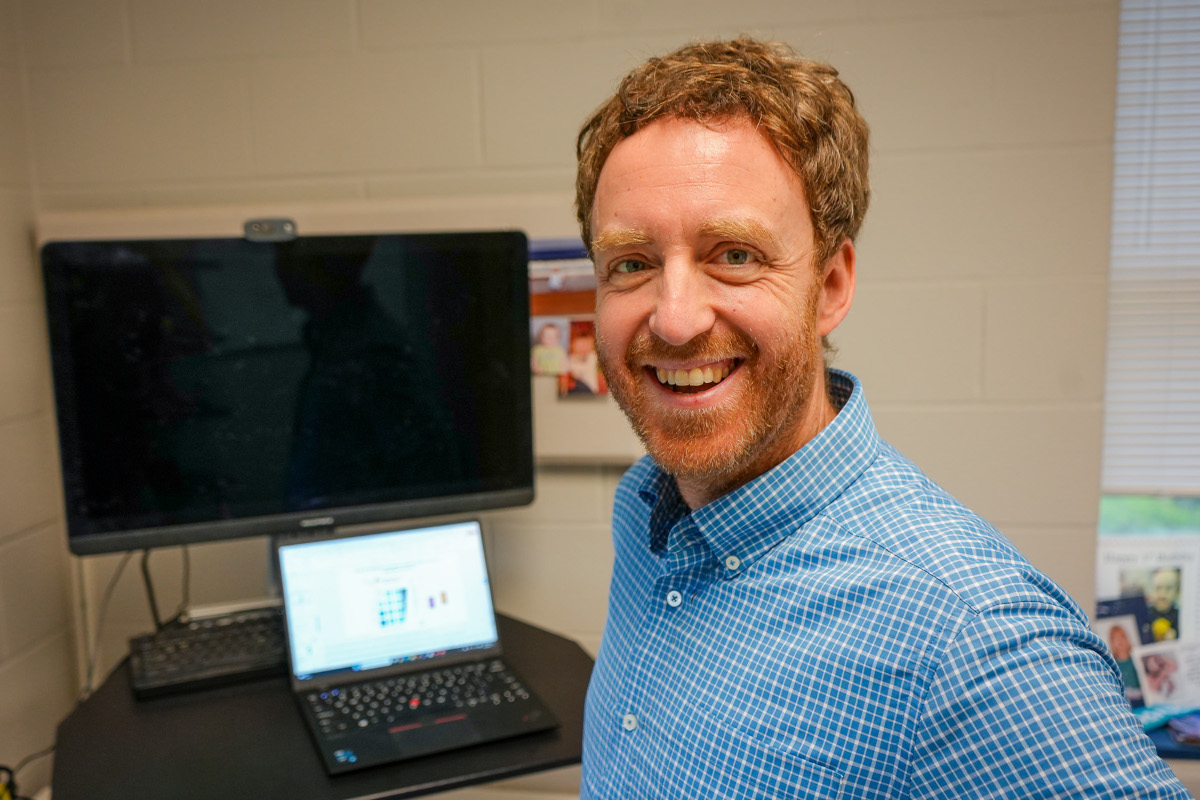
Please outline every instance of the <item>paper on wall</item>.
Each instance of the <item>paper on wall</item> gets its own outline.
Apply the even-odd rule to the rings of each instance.
[[[1100,601],[1140,595],[1145,597],[1150,614],[1151,630],[1156,641],[1189,640],[1200,639],[1200,583],[1200,542],[1190,537],[1101,536],[1098,541],[1096,595]]]

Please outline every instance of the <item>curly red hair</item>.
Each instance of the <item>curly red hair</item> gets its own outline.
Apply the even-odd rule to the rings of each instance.
[[[820,265],[833,255],[846,237],[855,240],[869,201],[868,161],[869,129],[857,109],[852,93],[830,65],[800,57],[788,45],[742,37],[733,40],[691,44],[640,65],[623,79],[614,95],[601,105],[583,125],[577,140],[576,210],[584,241],[590,245],[591,215],[600,172],[615,145],[660,118],[677,117],[706,123],[745,117],[766,134],[802,180],[810,207]]]

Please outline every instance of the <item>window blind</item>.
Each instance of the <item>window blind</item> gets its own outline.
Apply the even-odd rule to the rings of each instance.
[[[1124,0],[1121,8],[1111,253],[1103,490],[1111,494],[1200,495],[1200,0]]]

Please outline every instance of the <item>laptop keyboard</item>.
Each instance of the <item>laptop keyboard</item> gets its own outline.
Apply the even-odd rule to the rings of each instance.
[[[427,714],[458,711],[463,713],[480,705],[501,705],[530,699],[529,691],[499,658],[484,662],[464,664],[413,674],[395,676],[307,693],[305,696],[323,733],[328,735],[385,725],[393,733]]]

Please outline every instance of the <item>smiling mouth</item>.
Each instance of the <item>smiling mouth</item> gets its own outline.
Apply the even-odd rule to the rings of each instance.
[[[679,369],[659,367],[649,367],[660,384],[676,393],[685,394],[692,394],[708,390],[722,381],[737,367],[737,360],[726,360],[688,369]]]

